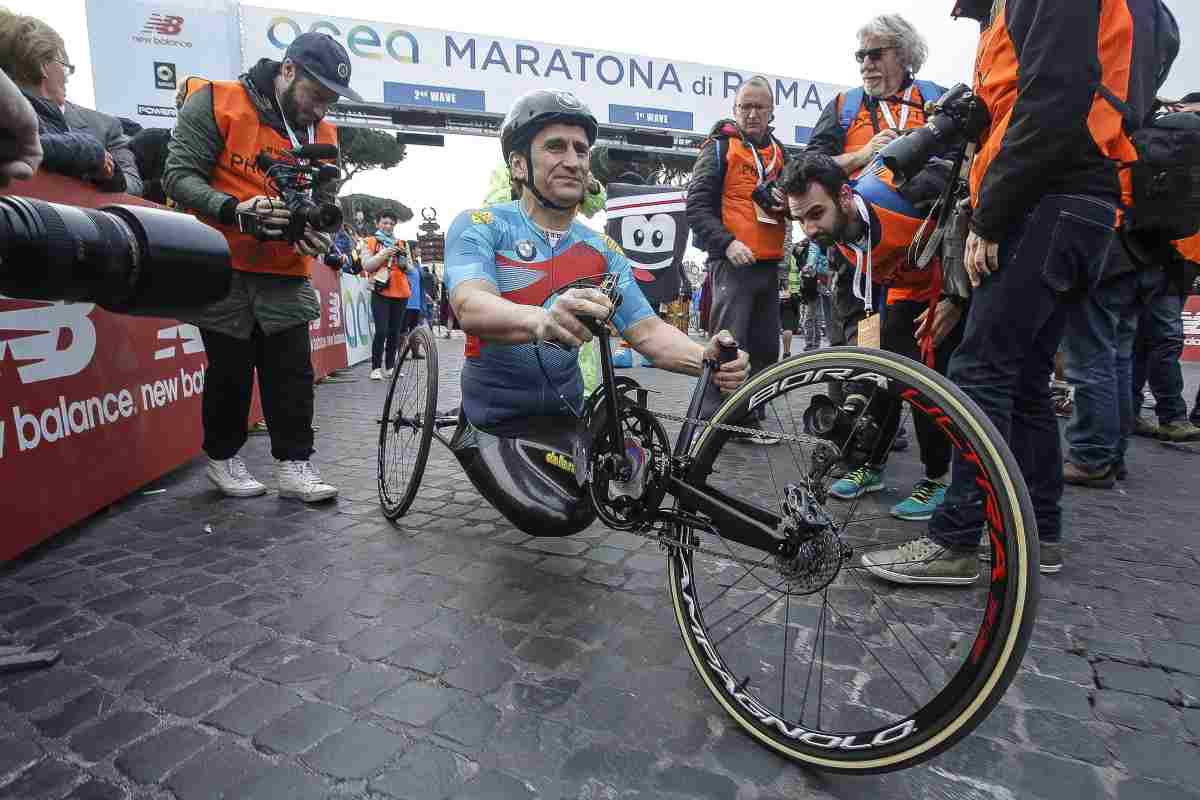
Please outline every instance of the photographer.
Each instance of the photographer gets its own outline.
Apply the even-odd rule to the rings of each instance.
[[[203,400],[204,448],[209,458],[207,476],[228,496],[262,495],[266,487],[252,477],[238,454],[246,439],[246,423],[256,368],[278,473],[280,495],[312,502],[336,497],[337,488],[323,483],[312,465],[314,381],[308,323],[320,316],[320,301],[309,280],[315,258],[329,251],[331,238],[307,225],[296,231],[285,199],[270,196],[267,173],[256,164],[261,153],[274,158],[305,145],[336,145],[336,129],[322,119],[338,95],[362,101],[349,87],[350,61],[345,49],[328,35],[311,33],[299,35],[287,49],[282,63],[263,58],[237,81],[215,81],[195,89],[182,107],[168,153],[163,187],[174,203],[215,224],[228,241],[235,270],[230,295],[188,319],[200,326],[209,361]]]
[[[1041,544],[1040,563],[1043,574],[1062,570],[1062,453],[1048,382],[1069,306],[1096,285],[1120,219],[1119,204],[1132,202],[1128,173],[1120,167],[1138,158],[1118,110],[1102,95],[1106,92],[1124,99],[1138,119],[1144,119],[1154,98],[1161,63],[1155,33],[1161,29],[1158,0],[1116,0],[1099,3],[1065,3],[1060,0],[959,0],[952,13],[980,20],[982,34],[977,63],[975,94],[991,115],[970,171],[971,218],[965,253],[966,273],[974,290],[962,341],[950,364],[949,377],[985,411],[1008,442],[1030,490]],[[863,565],[876,576],[897,583],[961,585],[973,583],[980,530],[985,528],[981,489],[975,483],[976,472],[958,453],[946,499],[930,521],[928,535],[862,556]]]
[[[915,78],[928,57],[928,43],[913,25],[896,13],[874,17],[857,32],[858,48],[854,54],[863,81],[862,86],[841,93],[825,106],[809,141],[806,151],[829,155],[852,179],[859,177],[880,151],[906,131],[919,128],[927,123],[924,104],[935,101],[946,90],[937,84]],[[828,333],[831,345],[856,344],[857,324],[866,314],[861,300],[850,289],[852,266],[835,250],[830,252],[830,266],[835,275]],[[892,184],[891,176],[884,171],[886,180]]]
[[[804,233],[818,246],[837,249],[856,266],[855,273],[869,285],[875,281],[888,287],[880,334],[881,348],[922,362],[944,374],[961,334],[962,308],[950,298],[941,299],[940,268],[935,264],[921,270],[910,262],[909,248],[926,218],[878,175],[868,175],[851,185],[838,163],[829,156],[807,152],[788,164],[782,180],[791,215],[803,225]],[[950,443],[928,415],[912,416],[926,476],[914,486],[910,496],[890,509],[893,516],[908,520],[928,520],[945,495],[951,456]],[[881,425],[878,441],[864,464],[833,484],[829,495],[841,500],[852,500],[884,488],[883,475],[889,451],[900,426],[903,408],[899,399],[893,399],[876,415]],[[847,393],[861,391],[850,381]]]
[[[784,148],[772,134],[774,98],[770,82],[757,75],[744,83],[735,95],[734,120],[719,120],[703,145],[692,172],[687,197],[687,219],[698,245],[707,251],[713,294],[709,330],[727,330],[750,355],[753,375],[779,360],[779,335],[778,268],[783,256],[787,223],[782,193],[773,185],[784,167]],[[707,418],[722,400],[716,391],[706,391],[702,413]],[[778,444],[779,438],[764,431],[749,440],[758,444]],[[758,419],[744,423],[749,427],[760,427]]]
[[[378,228],[373,236],[367,237],[364,243],[368,256],[363,259],[363,273],[368,279],[372,288],[371,304],[374,327],[371,380],[381,380],[391,376],[396,360],[400,338],[406,333],[405,320],[411,289],[407,273],[408,253],[406,243],[395,239],[393,235],[398,213],[389,208],[379,214]]]

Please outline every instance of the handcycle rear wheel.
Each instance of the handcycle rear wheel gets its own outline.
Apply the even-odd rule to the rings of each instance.
[[[402,339],[399,352],[382,411],[378,447],[378,485],[381,507],[386,518],[393,521],[405,514],[417,494],[428,457],[436,415],[438,384],[438,351],[427,326],[419,325]]]
[[[1018,668],[1033,628],[1037,600],[1038,542],[1031,502],[1016,462],[993,425],[971,400],[944,378],[910,360],[880,351],[840,348],[803,354],[762,372],[727,400],[711,421],[743,426],[748,412],[765,409],[764,429],[799,437],[772,447],[752,447],[717,429],[704,429],[692,448],[691,481],[786,521],[786,487],[803,486],[820,496],[835,536],[810,538],[816,558],[788,562],[731,541],[704,525],[676,525],[677,546],[668,548],[669,583],[676,617],[688,654],[712,695],[741,727],[761,743],[797,763],[825,771],[864,774],[904,769],[944,751],[975,728],[999,701]],[[861,497],[845,503],[824,499],[831,480],[813,458],[829,449],[806,432],[802,414],[827,381],[860,379],[901,399],[905,414],[924,415],[971,464],[983,498],[950,510],[982,520],[963,532],[974,542],[986,531],[992,560],[971,584],[954,587],[894,586],[875,577],[859,559],[861,550],[923,536],[927,522],[901,522]],[[891,474],[904,469],[903,457],[890,456]]]

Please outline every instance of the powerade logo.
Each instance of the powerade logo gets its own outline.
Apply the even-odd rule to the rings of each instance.
[[[326,33],[343,42],[349,52],[355,56],[366,59],[379,60],[387,56],[399,63],[414,64],[420,63],[418,42],[410,32],[398,29],[390,31],[384,37],[375,29],[367,25],[356,25],[344,31],[329,20],[319,20],[312,23],[307,32]],[[297,36],[305,32],[299,23],[288,17],[280,16],[270,19],[267,28],[267,39],[276,49],[285,50]]]

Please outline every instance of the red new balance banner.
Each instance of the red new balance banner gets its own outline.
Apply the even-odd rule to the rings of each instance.
[[[88,303],[48,303],[0,298],[0,527],[0,560],[8,559],[199,455],[202,436],[200,410],[207,359],[198,328],[173,320],[117,316]],[[322,297],[322,319],[312,327],[314,367],[319,378],[347,364],[337,273],[322,267],[314,271],[314,284]],[[34,181],[10,186],[8,193],[90,208],[117,203],[150,205],[134,197],[98,193],[86,184],[53,175],[41,175]],[[46,269],[44,264],[8,265],[4,268]]]

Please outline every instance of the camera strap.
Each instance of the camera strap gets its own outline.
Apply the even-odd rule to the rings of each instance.
[[[855,253],[856,260],[855,271],[852,281],[852,293],[859,299],[863,300],[866,312],[869,316],[873,311],[873,272],[871,239],[872,235],[870,216],[865,203],[861,196],[855,193],[854,198],[855,206],[863,220],[866,227],[866,255],[856,244],[847,244]]]

